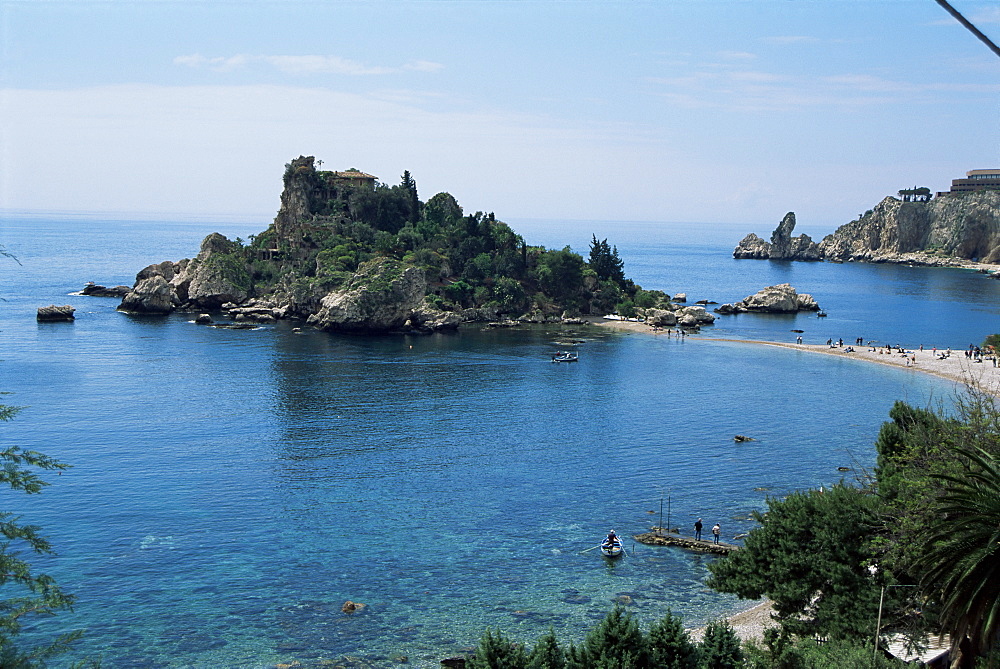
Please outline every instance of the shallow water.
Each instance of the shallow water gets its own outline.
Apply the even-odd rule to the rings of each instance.
[[[776,348],[556,326],[411,337],[334,336],[282,323],[246,332],[199,327],[185,315],[144,319],[115,312],[116,300],[66,296],[86,282],[127,283],[144,264],[193,255],[201,238],[219,225],[88,222],[7,220],[3,224],[4,245],[24,263],[0,272],[0,328],[4,349],[0,372],[9,403],[28,407],[3,429],[8,442],[46,452],[74,465],[39,496],[5,499],[5,505],[43,527],[60,554],[38,561],[79,598],[76,610],[35,626],[41,637],[81,626],[89,630],[74,656],[100,655],[106,667],[267,666],[275,662],[355,655],[389,666],[397,653],[425,667],[474,644],[487,625],[531,643],[552,626],[563,640],[578,640],[625,593],[644,625],[671,608],[692,626],[742,605],[703,586],[708,558],[667,549],[628,545],[629,557],[611,564],[590,550],[609,528],[628,536],[660,521],[688,529],[697,516],[722,524],[725,539],[750,529],[748,514],[772,495],[840,480],[839,466],[871,467],[873,437],[895,398],[922,404],[953,392],[950,384],[912,372]],[[671,243],[657,227],[616,241],[629,273],[643,286],[731,302],[784,276],[803,292],[813,292],[831,317],[721,318],[714,335],[790,340],[787,330],[801,324],[809,336],[899,336],[902,344],[959,333],[951,344],[982,335],[992,326],[995,283],[966,272],[861,266],[731,261],[731,245]],[[73,324],[35,324],[34,309],[50,302],[75,304],[78,318]],[[576,339],[580,363],[549,364],[550,353]],[[368,605],[362,614],[344,616],[339,608],[348,599]],[[264,227],[234,225],[223,232],[244,237]],[[734,444],[736,433],[753,435],[759,441]],[[911,316],[941,309],[933,322]]]

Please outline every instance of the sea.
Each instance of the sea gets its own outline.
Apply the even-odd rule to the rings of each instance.
[[[277,664],[438,667],[441,659],[469,652],[488,628],[530,645],[551,629],[563,643],[578,642],[619,602],[645,627],[671,610],[691,629],[753,605],[705,587],[712,557],[636,543],[630,537],[658,524],[690,534],[696,518],[721,526],[723,540],[738,543],[771,497],[865,478],[875,463],[873,442],[894,401],[948,407],[961,390],[950,382],[909,370],[731,340],[794,341],[799,329],[806,344],[861,337],[884,344],[963,349],[1000,329],[1000,283],[970,270],[881,265],[733,260],[732,249],[752,226],[600,221],[510,221],[529,243],[587,253],[593,236],[615,245],[628,275],[643,287],[724,304],[782,282],[813,296],[828,315],[724,315],[697,335],[683,337],[557,325],[494,330],[471,324],[452,334],[373,336],[328,334],[291,321],[239,331],[195,325],[192,313],[155,317],[120,314],[115,299],[80,296],[86,282],[132,285],[136,272],[152,263],[194,256],[211,231],[245,239],[265,229],[267,220],[161,220],[59,213],[2,215],[0,245],[16,259],[0,258],[0,388],[3,402],[23,409],[0,429],[4,445],[40,451],[73,466],[61,474],[46,472],[42,494],[2,493],[0,508],[41,529],[55,553],[26,557],[77,598],[73,611],[27,622],[18,642],[27,646],[79,628],[86,634],[60,662],[97,658],[107,669],[149,667],[272,667]],[[611,528],[626,537],[626,557],[610,562],[593,549]],[[36,323],[36,309],[51,304],[75,306],[75,323]],[[579,353],[578,364],[551,364],[551,353],[569,348]],[[350,615],[341,611],[347,600],[364,605]]]

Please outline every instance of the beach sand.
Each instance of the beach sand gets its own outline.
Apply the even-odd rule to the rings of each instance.
[[[965,356],[964,350],[954,350],[929,348],[912,350],[907,349],[905,354],[895,351],[888,353],[884,346],[873,351],[871,346],[845,343],[843,347],[837,346],[773,342],[754,340],[723,339],[688,335],[689,340],[700,342],[729,342],[782,347],[810,353],[838,356],[861,362],[888,365],[905,369],[913,373],[931,374],[954,382],[956,392],[972,385],[995,396],[1000,396],[1000,367],[995,367],[991,358],[977,363]],[[777,625],[770,617],[773,602],[765,599],[747,610],[726,618],[742,640],[762,641],[764,629]],[[592,319],[593,325],[606,328],[658,336],[668,336],[665,330],[655,330],[642,322]],[[704,633],[704,628],[688,630],[694,640],[700,640]],[[847,352],[848,347],[852,347],[854,352]]]
[[[944,357],[949,349],[908,349],[905,355],[896,351],[888,354],[884,346],[873,351],[871,346],[854,344],[845,342],[843,347],[832,347],[825,344],[804,344],[773,342],[756,340],[726,339],[687,335],[688,340],[702,342],[730,342],[782,347],[812,353],[839,356],[849,359],[904,368],[915,373],[926,373],[950,380],[960,387],[973,385],[994,395],[1000,395],[1000,367],[995,367],[989,358],[977,363],[966,357],[963,350],[951,350],[950,356]],[[665,330],[656,331],[642,322],[593,319],[593,325],[617,330],[636,332],[659,336],[668,336]],[[911,363],[907,365],[907,358],[912,356]],[[854,352],[847,352],[848,347],[853,347]]]

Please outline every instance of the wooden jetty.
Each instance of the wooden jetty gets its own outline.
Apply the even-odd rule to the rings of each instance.
[[[660,533],[653,531],[633,536],[634,540],[647,545],[673,546],[696,552],[721,555],[727,555],[735,550],[739,550],[740,546],[724,543],[715,543],[710,540],[699,540],[670,533]]]

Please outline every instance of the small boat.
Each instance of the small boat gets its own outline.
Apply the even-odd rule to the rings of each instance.
[[[612,558],[620,556],[624,551],[622,542],[616,533],[612,530],[600,546],[601,553],[606,557],[610,557]]]
[[[825,312],[821,311],[817,313],[817,317],[823,318],[828,316],[827,315]]]
[[[551,362],[578,362],[578,354],[573,352],[558,351],[554,354],[553,354]]]

